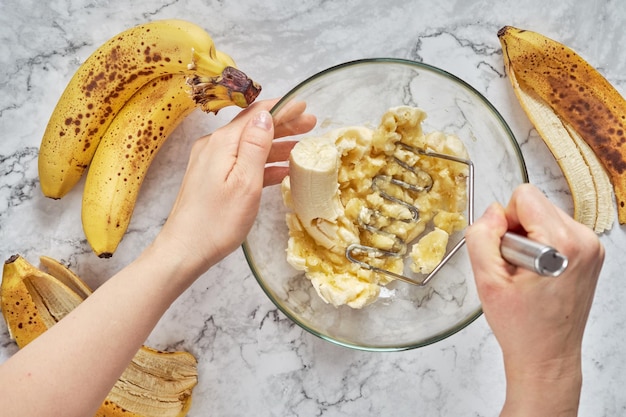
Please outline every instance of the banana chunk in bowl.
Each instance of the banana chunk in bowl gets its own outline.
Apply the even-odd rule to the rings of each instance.
[[[387,285],[393,277],[363,268],[346,257],[346,248],[354,243],[386,251],[407,253],[412,261],[411,269],[418,273],[430,273],[445,256],[449,235],[464,228],[468,224],[464,214],[467,206],[466,186],[467,166],[457,162],[416,154],[396,145],[400,143],[421,149],[467,158],[467,152],[462,142],[455,136],[437,131],[424,133],[421,124],[427,114],[417,107],[399,106],[385,111],[377,128],[358,126],[333,129],[320,137],[310,136],[303,139],[294,147],[290,159],[290,174],[282,182],[282,194],[285,205],[290,209],[286,216],[289,233],[287,260],[290,265],[305,272],[319,296],[326,302],[336,306],[347,305],[353,308],[361,308],[377,300],[382,286]],[[372,265],[401,275],[404,269],[404,256],[375,256],[361,254]],[[404,189],[392,183],[390,178],[399,179],[418,187],[417,191]],[[403,245],[419,238],[420,242],[408,253]],[[413,213],[403,202],[417,209],[419,218],[413,220]]]

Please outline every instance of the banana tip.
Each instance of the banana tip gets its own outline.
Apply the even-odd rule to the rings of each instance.
[[[510,30],[513,27],[506,25],[508,26],[504,26],[498,30],[497,35],[499,37],[500,37],[506,34],[506,32]]]
[[[16,261],[20,256],[19,254],[13,254],[15,255],[11,255],[5,262],[5,264],[10,264]]]

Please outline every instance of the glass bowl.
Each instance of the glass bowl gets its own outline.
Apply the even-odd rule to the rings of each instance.
[[[397,59],[368,59],[345,63],[320,72],[296,86],[275,105],[271,112],[277,122],[292,103],[306,102],[308,112],[318,117],[314,130],[301,136],[320,135],[329,130],[351,125],[375,127],[386,110],[399,105],[409,105],[422,108],[428,115],[422,126],[425,132],[437,130],[456,134],[464,143],[475,166],[474,213],[481,214],[494,200],[506,204],[515,186],[528,181],[526,167],[518,145],[509,127],[495,108],[480,93],[460,79],[444,71],[422,63]],[[482,314],[467,252],[464,245],[425,287],[395,281],[383,288],[377,301],[361,309],[353,309],[347,306],[336,307],[323,301],[303,273],[292,268],[286,261],[288,231],[285,220],[286,209],[283,204],[279,185],[264,189],[259,214],[243,246],[245,256],[256,279],[269,298],[285,315],[307,331],[330,342],[350,348],[372,351],[397,351],[421,347],[441,340],[462,329]],[[289,137],[297,140],[300,136]]]

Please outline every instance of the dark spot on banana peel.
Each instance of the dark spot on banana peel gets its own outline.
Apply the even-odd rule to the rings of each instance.
[[[550,77],[549,81],[554,91],[550,103],[554,110],[571,123],[589,143],[594,149],[604,150],[606,161],[620,174],[626,172],[626,161],[623,156],[626,152],[622,149],[625,145],[619,138],[619,132],[623,132],[624,127],[621,122],[615,120],[610,110],[606,108],[603,102],[594,95],[584,93],[585,89],[582,85],[578,90],[584,92],[579,95],[570,95],[558,92],[573,88],[562,79]],[[618,144],[619,148],[614,148],[614,144]]]

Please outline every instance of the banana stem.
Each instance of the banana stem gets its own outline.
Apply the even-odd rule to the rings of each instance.
[[[248,77],[246,74],[234,67],[228,66],[222,72],[219,76],[213,77],[202,76],[195,74],[188,77],[187,83],[191,88],[190,94],[195,103],[199,105],[205,112],[216,112],[227,105],[233,103],[242,108],[246,108],[256,99],[261,90],[261,86]]]

